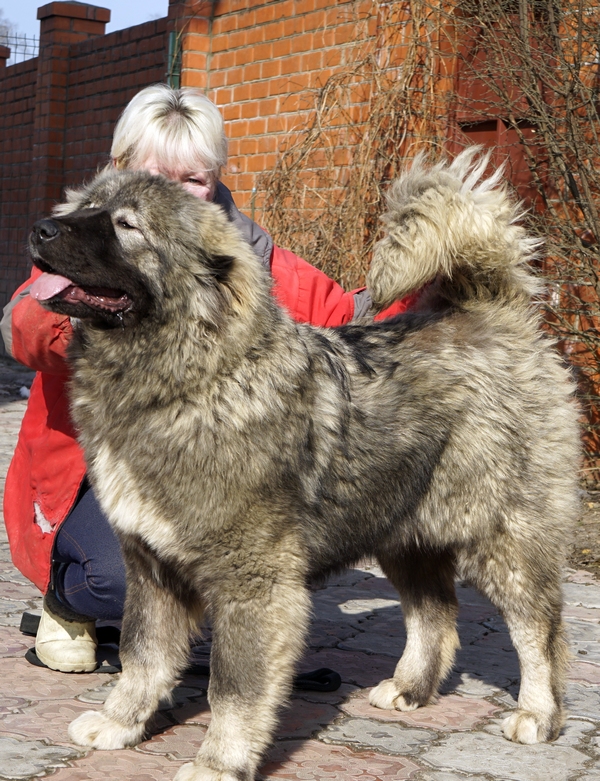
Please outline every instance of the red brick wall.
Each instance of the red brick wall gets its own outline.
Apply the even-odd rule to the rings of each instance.
[[[308,111],[314,104],[314,91],[324,85],[329,77],[350,61],[355,52],[359,27],[362,35],[375,36],[377,29],[377,20],[371,0],[219,0],[214,7],[207,3],[194,3],[179,3],[189,14],[195,14],[188,22],[183,40],[183,61],[182,84],[202,87],[221,109],[226,122],[229,145],[229,165],[224,180],[235,193],[238,206],[249,210],[252,189],[259,174],[273,167],[282,142],[287,134],[303,127]]]
[[[64,185],[72,185],[95,173],[99,165],[108,162],[113,130],[117,119],[127,102],[142,88],[154,83],[164,81],[166,69],[167,44],[166,39],[167,19],[163,18],[90,40],[73,48],[69,62],[69,86],[66,129],[64,144]]]
[[[167,66],[167,17],[104,36],[105,23],[111,18],[108,10],[84,4],[54,2],[40,8],[40,54],[37,58],[8,67],[0,67],[0,193],[0,308],[4,305],[14,290],[28,275],[29,264],[26,246],[28,231],[35,220],[47,213],[61,197],[65,186],[79,183],[107,162],[114,125],[125,104],[142,87],[164,80]]]
[[[1,147],[3,175],[12,179],[3,196],[0,250],[0,306],[28,272],[24,246],[31,223],[50,209],[66,185],[78,183],[106,162],[114,123],[129,98],[143,86],[165,80],[169,30],[179,31],[183,50],[182,84],[204,88],[223,112],[230,141],[230,163],[224,179],[236,195],[239,206],[250,213],[252,189],[261,173],[271,169],[287,134],[303,127],[314,98],[314,90],[354,57],[358,30],[372,40],[379,23],[370,0],[170,0],[169,17],[103,36],[109,11],[85,4],[54,2],[40,9],[42,46],[39,59],[0,70],[0,89],[5,97],[0,106],[0,126],[9,138]],[[14,99],[24,105],[12,120]],[[368,96],[356,98],[363,105]]]
[[[0,110],[0,303],[6,300],[22,280],[27,261],[25,226],[28,222],[29,208],[29,191],[32,174],[31,154],[35,100],[35,89],[37,70],[37,58],[0,70],[0,83],[2,87],[2,99]]]

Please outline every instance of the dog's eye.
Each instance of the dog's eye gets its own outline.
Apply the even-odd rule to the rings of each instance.
[[[117,220],[117,224],[121,227],[125,229],[132,230],[136,230],[136,227],[127,222],[125,219],[121,218]]]

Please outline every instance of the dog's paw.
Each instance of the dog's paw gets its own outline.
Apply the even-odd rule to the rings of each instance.
[[[204,766],[197,765],[194,763],[187,763],[181,767],[175,776],[174,781],[239,781],[239,775],[235,773],[231,773],[222,771],[217,771]]]
[[[404,696],[398,692],[398,683],[393,678],[384,680],[377,686],[372,689],[369,696],[369,701],[372,706],[386,710],[396,710],[408,712],[416,709],[420,706],[418,702],[408,703]]]
[[[141,741],[144,733],[144,724],[139,724],[134,727],[126,727],[111,719],[101,711],[86,711],[71,723],[68,729],[69,738],[79,745],[104,750],[113,750],[135,745]]]
[[[524,744],[532,744],[554,740],[558,735],[560,731],[560,723],[555,727],[550,726],[547,720],[541,721],[534,713],[523,710],[517,710],[504,720],[502,724],[502,729],[505,736],[512,741]]]

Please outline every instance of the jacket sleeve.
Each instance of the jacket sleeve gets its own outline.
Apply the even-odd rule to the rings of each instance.
[[[296,320],[320,326],[334,327],[348,323],[354,319],[369,315],[371,304],[370,294],[364,287],[347,293],[323,272],[314,267],[290,251],[274,246],[271,261],[271,272],[274,282],[274,294],[277,300]],[[378,321],[403,313],[412,305],[418,294],[414,293],[395,303],[373,318]]]
[[[293,318],[300,322],[305,322],[320,326],[335,326],[347,323],[354,317],[354,297],[352,293],[347,293],[324,273],[290,251],[274,246],[271,261],[271,272],[274,283],[273,292],[278,302],[287,309]]]
[[[30,297],[29,290],[32,283],[43,272],[34,268],[31,277],[17,289],[11,301],[5,308],[2,323],[2,333],[7,351],[17,361],[35,370],[53,374],[67,374],[66,350],[73,334],[70,318],[47,311],[35,300]]]

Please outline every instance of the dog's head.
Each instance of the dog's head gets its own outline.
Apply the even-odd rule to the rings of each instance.
[[[57,207],[51,217],[38,221],[30,232],[29,245],[34,264],[45,273],[32,285],[31,295],[52,311],[107,327],[133,325],[151,314],[160,321],[176,308],[179,312],[193,310],[195,316],[211,320],[231,295],[234,260],[244,263],[248,248],[219,207],[195,199],[180,186],[162,177],[139,173],[111,171],[102,172],[88,187],[67,193],[67,202]]]

